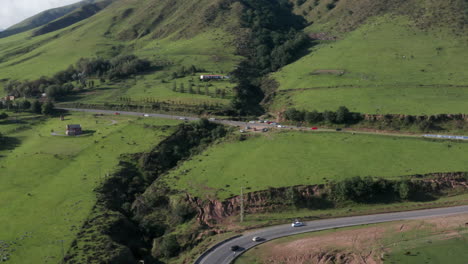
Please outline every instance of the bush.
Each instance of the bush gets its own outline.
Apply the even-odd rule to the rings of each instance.
[[[42,105],[42,114],[45,115],[51,115],[53,114],[55,109],[54,108],[54,104],[50,101]]]
[[[42,104],[38,101],[37,100],[33,102],[31,106],[31,110],[33,113],[40,114],[42,113]]]
[[[175,235],[169,235],[165,237],[164,237],[161,244],[161,252],[163,256],[168,257],[168,258],[177,256],[179,252],[180,248],[180,246]]]
[[[4,113],[1,113],[0,116],[0,120],[8,118],[8,114]]]

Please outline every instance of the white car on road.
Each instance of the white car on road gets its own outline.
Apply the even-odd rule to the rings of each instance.
[[[254,237],[253,236],[252,241],[257,242],[261,241],[264,239],[260,237],[255,236],[257,237]]]
[[[304,223],[299,221],[296,221],[292,223],[291,226],[294,227],[300,227],[306,225]]]

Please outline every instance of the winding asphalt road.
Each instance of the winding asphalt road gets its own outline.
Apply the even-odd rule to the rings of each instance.
[[[291,224],[270,227],[246,233],[241,236],[221,244],[210,249],[196,260],[194,264],[228,264],[233,262],[233,260],[247,250],[259,244],[275,239],[292,235],[322,230],[361,225],[371,224],[394,221],[415,219],[422,218],[428,218],[440,216],[468,213],[468,206],[460,206],[456,207],[452,207],[402,212],[371,215],[350,217],[305,222],[305,226],[299,227],[291,227]],[[260,242],[253,242],[252,238],[256,236],[263,238],[264,240]],[[230,251],[232,245],[237,245],[241,248],[235,252]]]

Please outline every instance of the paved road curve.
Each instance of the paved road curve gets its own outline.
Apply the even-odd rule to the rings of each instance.
[[[291,227],[291,224],[286,225],[282,225],[266,228],[243,234],[242,236],[231,240],[207,251],[199,259],[195,261],[195,264],[229,264],[237,257],[247,250],[261,243],[253,242],[251,238],[258,236],[265,239],[262,243],[275,239],[296,234],[329,229],[352,226],[379,223],[385,222],[442,216],[465,213],[468,213],[468,206],[461,206],[457,207],[453,207],[412,211],[362,216],[349,217],[306,222],[304,227]],[[241,249],[235,253],[230,250],[232,245],[238,245]]]

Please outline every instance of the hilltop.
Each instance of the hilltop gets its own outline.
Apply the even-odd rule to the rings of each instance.
[[[77,3],[44,11],[27,19],[16,24],[6,29],[0,31],[0,38],[2,38],[14,35],[45,25],[49,23],[74,11],[79,8],[92,3],[97,2],[97,0],[85,0]]]

